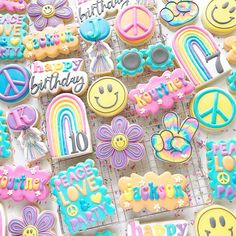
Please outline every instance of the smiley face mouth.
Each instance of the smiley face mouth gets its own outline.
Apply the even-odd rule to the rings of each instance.
[[[116,98],[113,104],[109,106],[105,106],[101,105],[101,103],[99,101],[99,97],[94,97],[96,101],[97,105],[104,109],[108,109],[111,108],[117,104],[118,100],[118,92],[116,92],[113,94],[117,97]]]
[[[227,24],[232,22],[230,21],[232,21],[236,18],[234,17],[229,17],[229,20],[224,22],[221,22],[216,19],[214,13],[215,15],[215,12],[218,8],[216,5],[215,6],[211,13],[211,16],[214,21],[219,24]]]
[[[232,227],[227,230],[231,233],[230,234],[229,236],[234,236],[233,229],[233,225]],[[210,236],[211,235],[211,231],[207,230],[205,230],[206,236]],[[213,235],[212,234],[212,236],[213,236]]]

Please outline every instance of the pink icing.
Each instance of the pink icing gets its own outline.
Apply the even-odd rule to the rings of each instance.
[[[23,0],[18,0],[18,2],[6,0],[0,0],[0,11],[3,10],[5,10],[11,13],[17,13],[25,11],[27,3]]]

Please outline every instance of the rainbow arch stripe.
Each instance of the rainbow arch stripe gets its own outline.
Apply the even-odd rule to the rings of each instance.
[[[50,151],[52,156],[55,157],[80,156],[92,152],[91,143],[91,137],[89,125],[87,120],[87,116],[85,106],[82,100],[78,97],[72,94],[68,93],[64,93],[57,96],[52,100],[47,109],[46,116],[47,135]],[[73,145],[70,137],[71,133],[76,134],[78,133],[81,132],[87,136],[88,142],[88,148],[82,152],[74,153],[74,155],[71,151]]]

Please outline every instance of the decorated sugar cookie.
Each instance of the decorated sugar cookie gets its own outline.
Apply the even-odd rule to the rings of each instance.
[[[195,22],[198,16],[199,12],[199,8],[197,4],[193,1],[172,0],[163,0],[164,4],[165,2],[165,7],[161,10],[160,15],[160,19],[162,23],[172,30],[176,30],[186,25],[189,25]]]
[[[197,119],[191,117],[187,118],[183,121],[181,125],[179,123],[179,118],[177,114],[173,112],[169,112],[163,117],[163,121],[164,129],[157,133],[152,135],[151,142],[154,152],[155,156],[160,160],[161,160],[173,163],[180,163],[187,162],[191,158],[192,150],[191,140],[192,140],[198,128],[199,124]]]
[[[110,37],[111,29],[110,31],[110,26],[108,21],[102,18],[90,18],[89,19],[84,21],[80,26],[80,33],[83,39],[92,44],[88,49],[87,52],[89,56],[90,60],[90,73],[94,74],[95,75],[103,75],[110,74],[114,70],[114,66],[113,62],[111,58],[112,49],[110,47],[105,41],[108,41]]]
[[[159,212],[162,208],[167,210],[171,210],[188,205],[188,197],[185,191],[186,186],[187,182],[185,176],[178,174],[173,175],[169,172],[164,172],[163,174],[159,175],[153,172],[148,172],[143,177],[132,172],[131,177],[121,177],[118,183],[119,188],[121,192],[121,195],[119,199],[119,206],[126,210],[131,209],[135,212],[139,212],[146,209],[151,212]]]
[[[213,37],[209,32],[202,28],[193,24],[192,26],[187,26],[181,29],[176,32],[172,43],[173,49],[180,66],[185,70],[189,78],[196,87],[203,86],[216,79],[225,76],[231,72],[231,68],[223,54],[221,52],[216,42]]]
[[[236,154],[236,140],[232,140],[226,141],[222,140],[218,142],[208,141],[206,146],[208,151],[207,152],[208,165],[209,171],[208,176],[210,179],[210,185],[213,190],[213,197],[216,199],[224,199],[231,200],[236,197],[236,167],[235,162],[236,162],[235,158]]]
[[[118,116],[112,119],[111,126],[106,125],[106,124],[99,127],[96,132],[96,138],[101,142],[96,148],[96,155],[98,159],[102,161],[110,159],[112,166],[117,169],[121,169],[125,168],[128,164],[129,160],[134,161],[138,161],[142,159],[145,154],[145,150],[144,145],[140,143],[144,136],[144,131],[139,125],[135,124],[130,125],[127,119],[122,116]]]
[[[28,0],[1,0],[0,5],[0,11],[6,11],[10,13],[21,13],[25,11],[27,4]]]
[[[44,96],[42,95],[51,94],[55,95],[61,92],[71,92],[76,95],[79,96],[84,94],[88,87],[88,77],[87,72],[83,71],[84,65],[84,60],[80,58],[74,58],[72,59],[66,59],[44,62],[36,61],[31,65],[32,76],[30,80],[30,94],[35,97]]]
[[[87,99],[89,107],[97,114],[101,116],[108,117],[112,117],[118,114],[126,107],[128,94],[127,90],[124,84],[120,80],[113,77],[101,77],[101,78],[97,80],[89,87],[87,95]]]
[[[39,212],[38,208],[37,208],[33,206],[25,206],[23,210],[22,219],[13,219],[9,222],[8,226],[8,230],[11,234],[13,236],[20,236],[18,235],[27,236],[32,236],[45,235],[56,236],[56,234],[51,230],[54,228],[55,222],[55,217],[53,213],[53,212],[47,210],[40,212]]]
[[[232,36],[227,38],[224,40],[224,47],[227,52],[228,50],[227,58],[228,62],[233,65],[235,65],[236,63],[236,36]]]
[[[154,115],[158,113],[161,108],[168,109],[172,108],[175,102],[183,100],[187,95],[193,93],[194,87],[190,82],[186,80],[186,76],[185,72],[181,69],[175,69],[173,72],[167,71],[160,77],[156,76],[152,77],[147,84],[139,84],[136,88],[131,90],[128,95],[131,102],[135,104],[135,109],[139,116],[147,116],[150,114]]]
[[[98,232],[94,234],[96,235],[93,236],[119,236],[117,234],[110,231],[110,230],[106,230],[102,232]]]
[[[0,202],[0,235],[2,236],[6,236],[6,228],[7,226],[6,221],[6,217],[4,207]]]
[[[236,110],[235,101],[231,94],[226,91],[219,88],[214,87],[210,87],[200,91],[195,96],[192,100],[190,106],[190,111],[191,115],[197,119],[202,127],[208,130],[213,131],[218,131],[224,129],[231,124],[234,119],[236,114]]]
[[[214,34],[219,35],[225,35],[230,33],[236,30],[236,16],[235,18],[236,10],[235,1],[233,0],[223,1],[225,0],[208,0],[208,4],[206,6],[205,10],[203,11],[202,18],[202,22],[205,28],[207,29]]]
[[[111,201],[111,197],[107,193],[107,189],[103,183],[102,177],[98,176],[98,171],[93,160],[88,159],[84,162],[78,163],[75,167],[70,167],[65,171],[59,172],[58,175],[53,177],[50,182],[52,186],[52,193],[56,198],[63,216],[65,224],[66,224],[70,233],[74,234],[96,225],[100,222],[104,221],[107,217],[112,216],[115,212],[115,208]]]
[[[72,94],[66,93],[57,96],[52,100],[47,109],[46,116],[46,122],[47,134],[50,152],[53,158],[65,158],[79,156],[87,154],[92,152],[92,147],[90,130],[87,118],[86,109],[84,104],[82,100],[78,97]]]
[[[51,27],[55,27],[66,22],[70,21],[73,17],[73,13],[72,9],[68,6],[68,1],[66,0],[37,0],[36,3],[30,3],[27,8],[28,15],[32,18],[34,23],[34,27],[39,31],[41,31],[45,28],[49,26]]]
[[[173,221],[156,222],[148,223],[144,223],[142,224],[138,221],[132,221],[128,223],[127,236],[146,236],[144,235],[156,236],[160,235],[163,236],[186,236],[188,232],[188,222],[184,220],[177,220]]]
[[[236,227],[235,229],[236,222],[236,218],[235,214],[226,208],[222,206],[218,205],[213,205],[205,208],[199,212],[198,213],[195,222],[195,230],[196,236],[218,236],[227,235],[234,236],[236,233]]]
[[[141,5],[132,5],[124,8],[119,12],[116,18],[115,25],[115,29],[119,38],[125,43],[134,46],[136,46],[144,44],[150,40],[153,36],[155,32],[155,26],[153,13],[151,12],[145,7]]]
[[[236,71],[235,69],[227,79],[227,82],[229,90],[231,93],[236,93]]]
[[[37,31],[29,35],[24,38],[23,43],[26,48],[24,52],[24,58],[32,60],[42,60],[48,57],[51,58],[57,58],[60,54],[67,55],[74,51],[79,50],[79,43],[78,30],[75,25],[62,25],[62,24],[55,27],[48,27],[41,31]]]
[[[14,60],[21,59],[23,58],[23,54],[25,47],[22,43],[23,42],[23,38],[27,35],[28,27],[28,20],[27,16],[23,15],[13,14],[15,15],[5,14],[0,15],[0,60]]]
[[[30,105],[25,104],[12,108],[8,114],[7,118],[7,122],[9,126],[10,129],[15,132],[20,132],[20,135],[17,140],[19,141],[24,151],[24,155],[29,163],[34,162],[44,157],[48,152],[48,150],[46,144],[42,141],[42,137],[40,137],[44,134],[38,129],[34,127],[36,124],[38,120],[38,112],[34,107]]]
[[[20,166],[1,166],[0,171],[1,178],[0,181],[1,188],[0,189],[0,199],[3,200],[11,198],[17,202],[25,200],[29,202],[35,202],[45,200],[49,194],[49,190],[48,185],[50,178],[50,172],[45,170],[40,170],[38,166],[31,168]]]

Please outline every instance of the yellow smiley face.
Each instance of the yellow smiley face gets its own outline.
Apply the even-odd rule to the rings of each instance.
[[[198,213],[195,223],[195,227],[196,235],[199,236],[235,236],[236,234],[236,218],[234,214],[227,209],[221,206],[217,205],[213,205],[204,209]]]
[[[51,18],[55,13],[55,9],[53,5],[46,5],[42,7],[42,15],[46,18]]]
[[[124,84],[119,80],[115,78],[111,77],[102,77],[94,82],[90,87],[87,94],[87,98],[89,107],[97,114],[104,117],[111,117],[116,115],[120,113],[125,107],[127,103],[128,93],[126,88]]]
[[[29,225],[23,229],[22,236],[38,236],[39,234],[38,235],[38,230],[35,226],[31,225]]]
[[[128,140],[127,136],[126,136],[123,134],[119,134],[115,135],[112,139],[112,146],[115,150],[120,151],[121,151],[125,150],[128,145]]]

